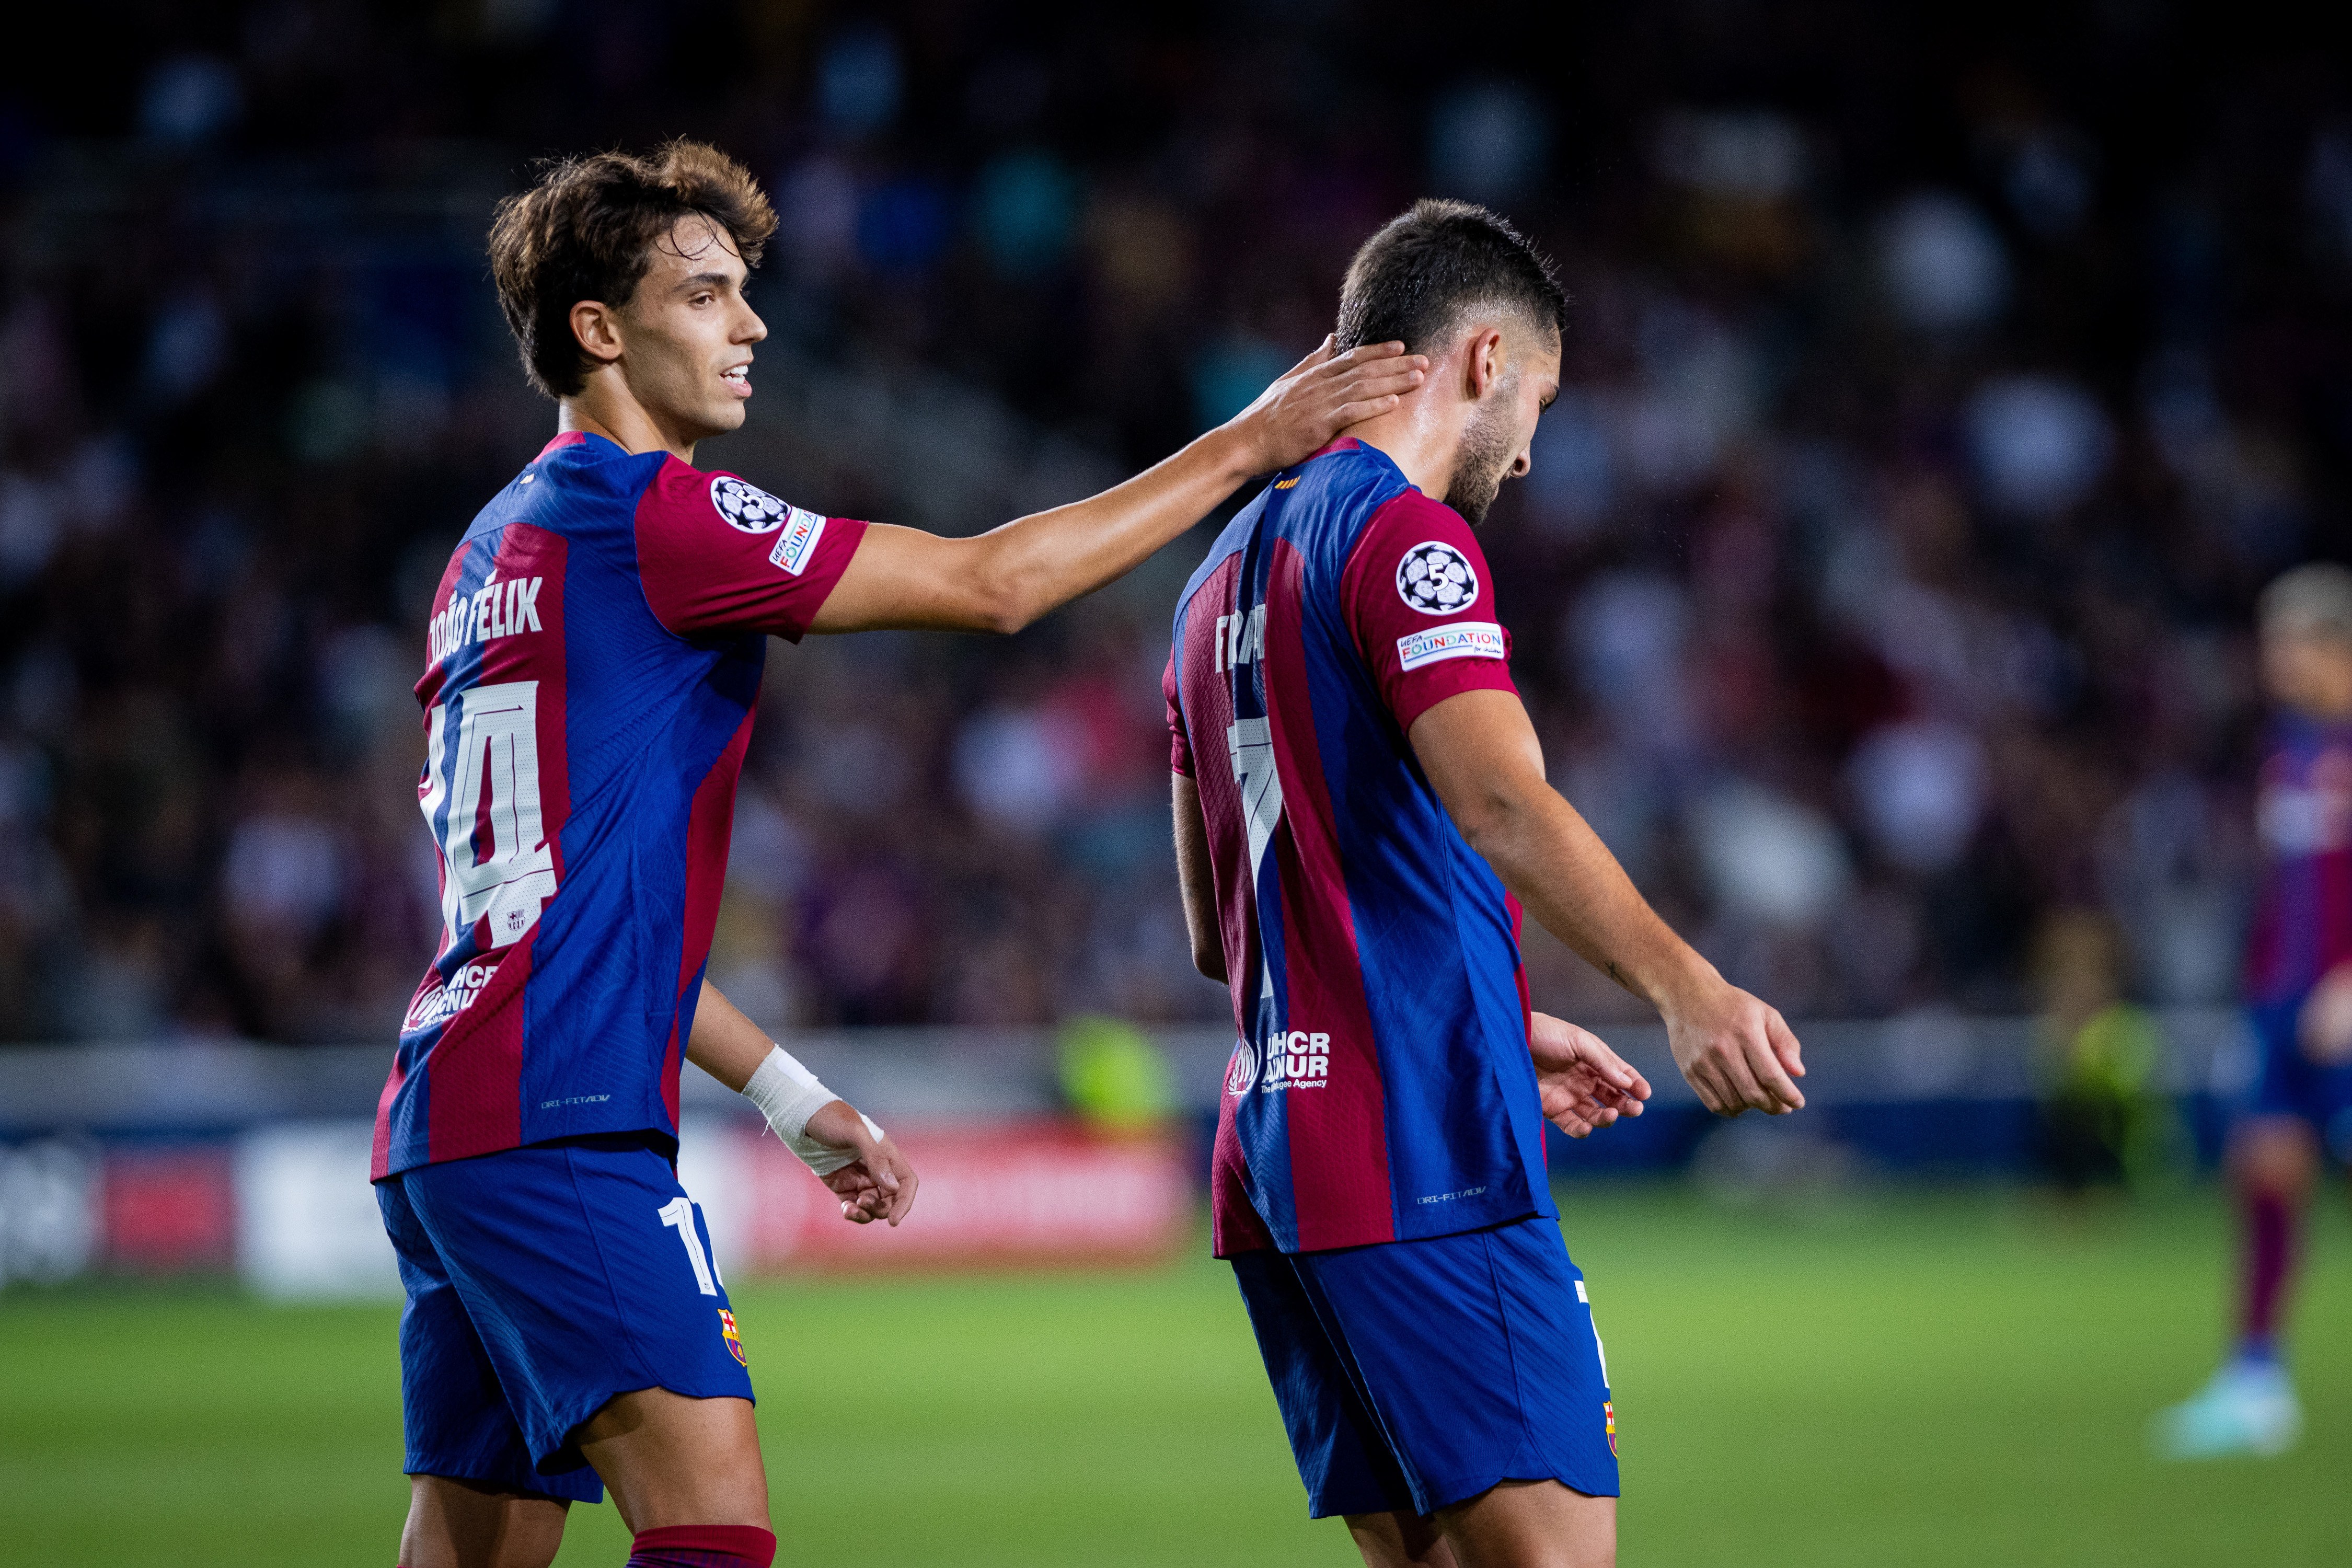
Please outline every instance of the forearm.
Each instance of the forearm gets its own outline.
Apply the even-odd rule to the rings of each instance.
[[[1207,515],[1253,476],[1303,460],[1350,426],[1394,409],[1403,393],[1422,381],[1427,360],[1403,354],[1401,342],[1367,345],[1329,360],[1327,343],[1271,385],[1249,408],[1153,468],[1088,500],[1020,519],[973,539],[943,539],[911,529],[872,525],[808,628],[824,634],[889,627],[1012,632],[1130,570]]]
[[[1197,785],[1192,778],[1180,773],[1171,775],[1175,848],[1190,943],[1196,970],[1205,977],[1223,984],[1228,974],[1213,887],[1213,871]]]
[[[1013,521],[978,539],[984,549],[975,568],[980,589],[997,611],[1000,630],[1013,631],[1130,571],[1199,522],[1254,476],[1253,454],[1248,442],[1229,426],[1209,431],[1154,467],[1092,498]]]
[[[1664,1012],[1695,984],[1720,979],[1714,969],[1654,911],[1609,850],[1570,804],[1547,785],[1537,784],[1492,802],[1465,835],[1537,922],[1625,989]]]
[[[742,1092],[774,1047],[766,1032],[754,1024],[707,980],[702,984],[686,1053],[688,1059],[738,1093]]]
[[[1541,926],[1620,984],[1667,1014],[1674,1000],[1721,981],[1716,972],[1651,910],[1608,849],[1570,804],[1547,783],[1540,745],[1517,696],[1508,691],[1481,689],[1462,692],[1431,706],[1413,724],[1410,739],[1425,773],[1458,828]]]

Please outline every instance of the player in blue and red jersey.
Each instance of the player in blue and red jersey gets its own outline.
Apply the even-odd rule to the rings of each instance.
[[[2266,863],[2247,952],[2245,998],[2260,1068],[2231,1138],[2230,1163],[2242,1225],[2238,1339],[2231,1356],[2196,1396],[2161,1415],[2155,1435],[2163,1451],[2180,1458],[2284,1453],[2300,1436],[2303,1415],[2280,1352],[2280,1321],[2299,1245],[2301,1223],[2325,1153],[2352,1162],[2352,570],[2316,563],[2285,573],[2263,595],[2259,625],[2263,687],[2277,708],[2260,774],[2257,824]]]
[[[1613,1563],[1618,1480],[1613,1409],[1583,1279],[1567,1256],[1547,1181],[1541,1136],[1548,1115],[1574,1136],[1638,1110],[1649,1086],[1596,1038],[1531,1009],[1517,943],[1522,910],[1664,1015],[1675,1059],[1711,1110],[1799,1108],[1799,1046],[1775,1012],[1730,984],[1658,920],[1572,808],[1547,785],[1537,738],[1515,690],[1488,568],[1473,531],[1505,478],[1525,473],[1537,416],[1557,393],[1565,301],[1548,263],[1501,218],[1463,203],[1423,202],[1366,242],[1343,285],[1338,341],[1396,337],[1433,362],[1424,385],[1277,478],[1222,534],[1182,595],[1166,679],[1178,852],[1196,964],[1230,985],[1239,1038],[1228,1072],[1213,1155],[1214,1247],[1233,1262],[1316,1517],[1341,1514],[1369,1564]]]
[[[560,403],[560,432],[477,516],[449,561],[425,638],[423,811],[441,856],[443,938],[407,1016],[377,1121],[374,1178],[408,1296],[400,1331],[411,1508],[401,1545],[403,1568],[534,1568],[554,1558],[569,1501],[613,1491],[642,1568],[765,1566],[774,1552],[742,1340],[698,1214],[674,1174],[682,1057],[742,1091],[842,1198],[845,1219],[899,1223],[917,1192],[915,1176],[882,1131],[828,1092],[703,980],[767,637],[893,626],[1009,631],[1128,569],[1198,520],[1251,475],[1304,457],[1346,424],[1391,406],[1418,374],[1395,343],[1332,360],[1320,350],[1229,425],[1105,494],[961,541],[817,514],[692,462],[698,441],[740,425],[761,324],[741,290],[776,220],[751,177],[711,148],[681,142],[647,160],[611,153],[563,163],[501,209],[490,239],[494,279],[533,384]]]

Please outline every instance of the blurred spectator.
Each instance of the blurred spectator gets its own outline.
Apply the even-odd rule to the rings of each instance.
[[[2158,1077],[2163,1044],[2155,1021],[2145,1010],[2122,999],[2119,945],[2111,921],[2084,910],[2054,914],[2042,931],[2038,958],[2045,1003],[2044,1023],[2053,1062],[2042,1111],[2046,1159],[2062,1189],[2076,1192],[2100,1184],[2147,1185],[2185,1163],[2184,1136]]]

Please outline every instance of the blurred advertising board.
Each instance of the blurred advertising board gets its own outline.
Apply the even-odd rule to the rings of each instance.
[[[1148,1262],[1171,1257],[1191,1242],[1195,1186],[1175,1141],[1159,1138],[1100,1141],[1062,1119],[1034,1117],[975,1123],[908,1122],[893,1133],[922,1178],[917,1209],[901,1227],[846,1223],[830,1192],[756,1121],[692,1117],[682,1131],[680,1179],[703,1209],[722,1270],[749,1275],[818,1270],[1024,1267]],[[124,1276],[233,1273],[258,1295],[276,1300],[396,1299],[401,1285],[368,1178],[372,1124],[357,1119],[269,1122],[223,1137],[155,1144],[59,1134],[0,1147],[0,1282],[55,1283],[93,1273]]]
[[[1164,1137],[1101,1140],[1060,1119],[1034,1118],[985,1124],[906,1122],[890,1131],[921,1178],[917,1205],[899,1227],[845,1223],[834,1196],[775,1138],[752,1137],[743,1163],[748,1194],[738,1246],[753,1269],[846,1268],[1149,1262],[1174,1256],[1191,1242],[1195,1209],[1194,1183],[1174,1140]]]
[[[89,1275],[235,1275],[273,1298],[396,1295],[397,1279],[366,1179],[373,1113],[389,1053],[380,1047],[286,1048],[210,1041],[194,1044],[0,1047],[0,1286]],[[845,1223],[833,1198],[726,1089],[696,1069],[683,1076],[680,1180],[703,1209],[722,1268],[753,1273],[1116,1263],[1161,1258],[1189,1245],[1232,1039],[1219,1028],[1160,1029],[1152,1038],[1171,1067],[1179,1118],[1165,1136],[1097,1137],[1060,1112],[1055,1038],[1047,1031],[940,1029],[844,1031],[793,1037],[794,1054],[891,1131],[923,1177],[917,1210],[899,1229]],[[1645,1114],[1580,1143],[1552,1140],[1553,1179],[1689,1171],[1727,1191],[1769,1185],[1796,1171],[2020,1179],[2040,1173],[2039,1102],[2050,1079],[2051,1050],[2041,1022],[1923,1010],[1889,1019],[1804,1022],[1807,1112],[1765,1126],[1709,1117],[1681,1079],[1655,1026],[1605,1030],[1657,1090]],[[2216,1007],[2157,1015],[2164,1048],[2155,1088],[2179,1104],[2208,1162],[2254,1058],[2239,1014]]]

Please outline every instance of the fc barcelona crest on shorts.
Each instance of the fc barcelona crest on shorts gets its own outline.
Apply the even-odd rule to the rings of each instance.
[[[748,1362],[731,1310],[719,1308],[718,1312],[723,1336],[730,1352],[738,1363],[748,1366]]]
[[[1605,1429],[1612,1458],[1618,1458],[1617,1431],[1613,1410],[1613,1402],[1604,1402],[1604,1411]],[[729,1335],[732,1338],[731,1320]],[[737,1354],[740,1360],[740,1348]]]

